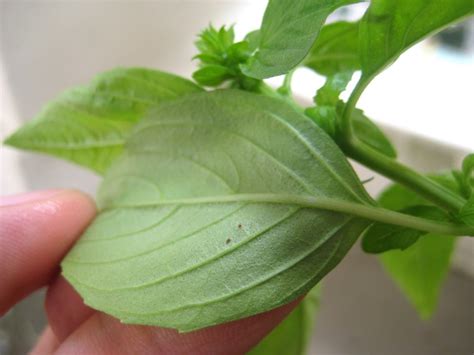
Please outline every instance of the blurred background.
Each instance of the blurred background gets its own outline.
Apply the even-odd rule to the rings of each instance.
[[[234,24],[238,39],[259,26],[267,1],[253,0],[86,1],[2,0],[0,4],[0,136],[2,140],[38,112],[43,105],[68,87],[87,83],[96,73],[119,66],[142,66],[155,68],[189,77],[196,67],[190,58],[196,53],[193,44],[196,34],[210,23],[215,25]],[[401,354],[408,355],[474,354],[474,248],[471,240],[463,240],[457,247],[453,269],[448,276],[440,298],[439,310],[430,321],[421,321],[415,311],[393,283],[384,273],[376,258],[362,253],[356,245],[349,255],[325,280],[322,300],[310,354],[326,355]],[[363,96],[359,104],[369,116],[382,125],[399,150],[400,159],[422,171],[432,171],[459,167],[463,156],[474,149],[474,110],[473,106],[474,60],[474,23],[472,19],[410,49],[394,66],[377,78]],[[100,179],[91,173],[68,163],[42,155],[18,151],[2,146],[0,153],[0,194],[9,194],[38,189],[66,187],[78,188],[94,195]],[[0,320],[0,355],[25,354],[31,347],[45,322],[42,304],[43,293],[39,292],[21,303]],[[302,102],[309,102],[324,79],[307,70],[301,69],[295,74],[294,89]],[[365,4],[339,10],[330,20],[342,18],[356,19],[364,12]],[[388,181],[377,176],[367,187],[372,194],[378,193]],[[362,179],[374,176],[371,172],[355,166]],[[275,78],[269,82],[276,84],[281,79]]]

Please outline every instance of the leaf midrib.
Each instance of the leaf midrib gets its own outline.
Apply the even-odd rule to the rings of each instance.
[[[460,227],[459,225],[429,220],[385,209],[367,202],[361,203],[354,202],[331,197],[289,194],[262,193],[248,194],[236,194],[213,196],[194,197],[190,198],[149,201],[146,203],[108,205],[103,211],[115,208],[130,208],[176,204],[189,205],[196,204],[229,203],[244,202],[249,203],[294,205],[304,208],[310,208],[331,211],[356,216],[361,218],[383,223],[399,225],[405,227],[428,232],[433,232],[450,235],[454,233],[459,234],[474,235],[474,228],[467,226]]]

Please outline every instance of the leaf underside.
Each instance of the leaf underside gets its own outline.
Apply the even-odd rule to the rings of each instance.
[[[275,204],[258,198],[259,194],[323,197],[336,200],[350,201],[356,204],[368,204],[370,199],[339,149],[315,124],[280,100],[232,90],[223,90],[210,93],[193,94],[159,107],[139,124],[129,139],[123,156],[111,167],[99,192],[100,214],[62,263],[63,273],[90,306],[120,318],[123,322],[162,326],[187,331],[229,321],[262,312],[286,303],[307,292],[338,263],[369,223],[350,215],[301,206],[291,201]]]
[[[190,93],[202,91],[202,89],[188,80],[166,73],[155,70],[142,68],[117,68],[98,75],[89,85],[68,90],[46,106],[35,119],[29,122],[5,141],[6,144],[19,148],[47,153],[62,158],[91,169],[100,174],[104,173],[110,165],[122,152],[125,141],[132,128],[149,108]]]

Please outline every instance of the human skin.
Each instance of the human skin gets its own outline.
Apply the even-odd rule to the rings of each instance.
[[[0,317],[19,301],[34,291],[42,287],[48,287],[45,303],[48,324],[32,351],[33,355],[58,354],[115,354],[197,354],[243,354],[254,346],[280,322],[296,306],[297,301],[271,311],[240,320],[188,333],[180,334],[174,330],[165,328],[122,324],[117,319],[92,309],[85,305],[79,295],[60,274],[59,263],[96,214],[96,208],[93,200],[76,190],[48,190],[19,195],[2,197],[0,201],[0,286]]]

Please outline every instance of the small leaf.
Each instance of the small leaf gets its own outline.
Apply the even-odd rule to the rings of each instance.
[[[255,30],[253,31],[248,33],[245,38],[244,40],[249,43],[249,51],[252,53],[257,49],[260,41],[260,32],[259,30]]]
[[[340,72],[335,74],[328,77],[325,83],[317,92],[315,98],[315,102],[317,105],[321,105],[336,106],[339,101],[339,97],[341,93],[345,90],[352,77],[353,72]]]
[[[474,154],[468,154],[464,159],[462,165],[462,171],[466,178],[472,178],[472,177],[474,173]]]
[[[301,0],[297,2],[290,0],[273,0],[268,3],[260,29],[258,49],[243,68],[243,72],[247,75],[258,79],[262,79],[278,75],[285,74],[295,67],[306,57],[317,37],[328,15],[339,7],[357,2],[359,0]]]
[[[198,64],[200,69],[194,72],[192,76],[196,82],[203,86],[215,87],[220,86],[226,82],[226,87],[237,88],[252,91],[260,84],[258,80],[242,75],[240,67],[242,63],[246,62],[251,54],[251,49],[249,49],[249,42],[246,40],[240,42],[234,43],[234,34],[233,27],[228,28],[222,27],[218,30],[210,26],[200,34],[196,45],[200,53],[193,58],[200,60]]]
[[[275,308],[306,293],[341,260],[369,222],[349,213],[336,212],[329,207],[341,201],[347,206],[372,206],[371,201],[341,151],[314,123],[282,100],[236,90],[218,90],[187,96],[159,107],[137,126],[127,143],[125,152],[109,171],[99,191],[100,214],[62,262],[63,273],[90,306],[115,316],[124,322],[163,326],[188,331],[241,318]],[[324,199],[328,205],[324,209],[307,203],[308,198],[317,201]]]
[[[338,73],[345,72],[354,72],[360,69],[359,51],[358,46],[359,40],[358,36],[359,30],[359,22],[346,22],[340,21],[323,26],[320,33],[309,54],[304,60],[303,65],[311,69],[324,76],[332,76]]]
[[[222,66],[218,65],[208,65],[194,72],[192,76],[194,80],[201,85],[206,86],[218,86],[226,80],[232,77],[232,76],[227,67]]]
[[[211,54],[206,54],[202,53],[194,56],[193,59],[197,59],[200,61],[199,66],[203,67],[204,66],[211,64],[215,64],[219,65],[222,62],[221,57]]]
[[[376,124],[375,124],[365,115],[363,111],[358,109],[354,109],[352,116],[353,123],[353,127],[355,134],[361,141],[383,154],[391,158],[397,158],[397,153],[394,147],[390,141]]]
[[[456,238],[451,236],[427,234],[420,237],[416,243],[403,251],[393,250],[383,253],[379,257],[385,269],[393,279],[416,309],[422,318],[428,318],[432,315],[436,308],[440,290],[446,275],[449,269],[451,256],[454,248]],[[380,205],[389,209],[400,210],[421,204],[429,204],[416,194],[402,186],[396,184],[391,186],[382,193],[379,199]],[[432,176],[433,179],[456,192],[458,187],[451,175],[444,176]]]
[[[304,299],[291,314],[268,335],[253,349],[247,355],[305,355],[308,346],[311,339],[313,330],[316,313],[319,306],[320,290],[319,284],[308,293]]]
[[[79,164],[102,174],[121,153],[125,140],[132,128],[150,106],[157,105],[184,95],[203,90],[191,82],[177,76],[149,69],[135,68],[119,68],[98,75],[88,86],[69,90],[48,105],[30,122],[6,139],[5,144],[24,149],[47,153]]]
[[[309,117],[333,139],[336,140],[337,124],[337,120],[338,114],[337,116],[336,108],[332,106],[316,106],[305,109],[305,114]]]
[[[463,222],[468,225],[474,226],[474,193],[462,208],[459,214],[459,219]]]
[[[353,122],[354,132],[358,139],[374,149],[387,156],[393,158],[397,156],[396,150],[385,135],[369,118],[365,116],[362,110],[355,109],[352,116]],[[318,106],[305,109],[305,114],[312,119],[324,130],[339,144],[343,144],[343,139],[340,139],[340,134],[337,123],[340,118],[344,103],[340,102],[337,107],[331,106]]]
[[[229,47],[233,44],[234,38],[234,33],[233,26],[226,28],[223,26],[218,30],[211,25],[205,29],[199,34],[198,39],[195,43],[201,54],[210,55],[216,57],[222,57],[226,52]]]
[[[473,13],[472,0],[372,0],[369,8],[361,21],[359,34],[360,42],[360,54],[363,76],[361,80],[369,80],[386,67],[392,63],[406,50],[426,37],[441,30],[447,26],[463,19]]]
[[[374,223],[364,234],[362,241],[362,247],[365,252],[370,253],[381,253],[393,249],[405,250],[416,242],[419,238],[428,233],[408,228],[381,223]],[[410,215],[438,221],[449,220],[442,210],[434,206],[418,205],[420,206],[412,206],[402,210],[400,212]]]
[[[455,171],[453,173],[461,187],[463,194],[466,198],[470,198],[473,194],[474,186],[474,154],[468,154],[464,159],[462,165],[462,171],[460,172]]]

